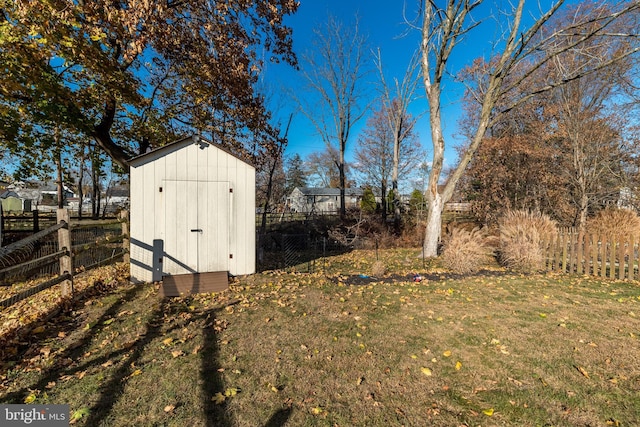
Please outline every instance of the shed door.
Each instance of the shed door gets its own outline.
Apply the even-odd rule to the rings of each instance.
[[[167,180],[163,182],[165,217],[164,250],[163,270],[165,274],[177,274],[229,271],[229,238],[231,195],[229,182],[171,181]]]

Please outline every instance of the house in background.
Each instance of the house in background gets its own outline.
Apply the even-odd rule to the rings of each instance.
[[[291,211],[301,213],[334,214],[339,212],[340,208],[340,189],[336,188],[322,188],[296,187],[287,198],[288,205]],[[345,188],[345,209],[359,207],[363,194],[363,190],[359,188]]]
[[[6,190],[0,194],[0,202],[2,206],[3,212],[27,212],[31,211],[31,200],[23,198],[19,194],[12,190]]]
[[[55,211],[58,206],[58,191],[57,184],[45,184],[39,187],[40,197],[38,205],[38,210],[43,211]],[[68,200],[78,197],[67,185],[63,185],[63,203],[68,207]]]

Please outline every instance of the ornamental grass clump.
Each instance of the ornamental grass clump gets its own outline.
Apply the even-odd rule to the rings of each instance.
[[[457,228],[452,230],[443,247],[441,259],[443,266],[455,273],[463,274],[474,273],[491,261],[492,251],[488,246],[486,233],[477,227],[472,230]]]
[[[544,269],[545,255],[546,246],[557,236],[557,227],[555,222],[546,215],[539,213],[519,210],[521,211],[508,211],[500,221],[499,225],[500,233],[500,262],[510,269],[527,272],[539,271]]]
[[[384,262],[379,260],[373,264],[372,269],[372,275],[375,277],[380,277],[385,275],[386,271],[386,266]]]
[[[586,230],[591,234],[605,237],[610,240],[621,242],[634,237],[638,242],[640,235],[640,218],[635,211],[622,208],[607,208],[599,212],[587,222]]]

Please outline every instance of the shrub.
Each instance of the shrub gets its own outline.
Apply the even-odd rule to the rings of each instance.
[[[377,208],[375,196],[371,188],[367,186],[363,191],[363,195],[360,204],[362,211],[369,214],[375,213]]]
[[[618,241],[622,241],[632,236],[636,237],[640,236],[640,217],[633,211],[628,209],[608,208],[601,211],[587,222],[587,228],[588,232],[596,235],[605,236],[609,239],[614,239]]]
[[[485,232],[477,228],[470,230],[459,228],[454,228],[444,243],[441,257],[442,265],[447,268],[456,273],[464,274],[477,272],[480,268],[488,263],[491,258],[491,250],[487,245],[487,240]]]
[[[383,276],[386,272],[386,267],[384,262],[379,260],[373,264],[372,269],[372,276],[377,277]]]
[[[500,259],[503,264],[512,269],[523,271],[538,271],[544,269],[545,244],[553,239],[557,234],[556,223],[544,214],[525,211],[508,211],[500,221],[499,227],[500,231]]]

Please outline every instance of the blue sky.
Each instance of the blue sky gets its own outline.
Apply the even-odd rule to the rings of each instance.
[[[293,28],[294,49],[301,60],[302,55],[310,49],[313,33],[313,29],[324,25],[329,15],[335,16],[343,25],[352,25],[358,15],[360,30],[367,38],[370,48],[374,51],[380,50],[387,81],[391,82],[394,77],[402,80],[411,57],[419,45],[419,30],[410,29],[403,17],[403,0],[301,0],[301,4],[296,15],[287,18],[285,22]],[[324,150],[325,146],[311,123],[300,113],[295,113],[289,133],[289,144],[286,155],[299,153],[304,160],[310,153]],[[449,143],[459,143],[460,139],[455,135],[459,116],[459,101],[463,88],[451,85],[447,89],[447,97],[444,101],[445,112],[444,125]],[[417,99],[411,104],[410,111],[415,117],[423,114],[418,123],[419,139],[430,160],[432,151],[423,85],[419,84],[416,93]],[[301,75],[288,67],[281,65],[269,65],[266,75],[270,85],[286,88],[303,88],[304,82]],[[366,124],[367,114],[353,129],[347,148],[347,161],[356,146],[358,136],[362,128]],[[473,48],[468,40],[462,48],[467,49],[469,59],[480,55],[483,50],[482,43],[489,47],[489,40],[481,40],[475,39]],[[376,89],[379,79],[372,57],[370,66],[373,70],[367,83],[373,98],[376,94]],[[290,105],[280,109],[282,122],[286,122],[286,118],[294,106],[292,100],[285,99],[278,102]],[[407,18],[415,18],[417,1],[409,0],[405,10]],[[450,147],[446,153],[447,160],[455,161],[455,152]]]
[[[352,25],[357,14],[361,32],[365,35],[372,50],[380,49],[387,81],[404,76],[409,60],[419,45],[420,35],[418,29],[410,29],[403,16],[403,9],[409,19],[416,17],[418,0],[302,0],[298,12],[293,16],[287,17],[285,22],[293,28],[294,49],[300,58],[311,46],[313,29],[323,25],[329,15],[335,16],[344,25]],[[510,10],[512,3],[508,0],[487,1],[475,11],[477,19],[485,20],[457,45],[451,58],[449,71],[454,74],[474,59],[481,56],[487,57],[493,54],[493,42],[501,37],[494,19],[488,16],[505,16],[498,13],[498,9]],[[457,160],[454,146],[464,142],[457,132],[464,86],[449,80],[444,86],[442,103],[443,107],[443,122],[446,145],[445,166],[453,166]],[[299,153],[304,160],[310,153],[324,150],[325,146],[310,122],[300,113],[296,113],[293,119],[289,133],[289,144],[286,154]],[[286,93],[286,88],[300,90],[304,84],[302,76],[288,67],[281,65],[270,65],[265,74],[269,84],[282,93]],[[417,128],[420,141],[426,153],[426,157],[430,162],[432,153],[427,111],[423,85],[419,84],[416,93],[420,98],[413,102],[409,110],[414,116],[420,116]],[[553,0],[529,0],[526,5],[525,22],[533,16],[537,18],[540,14],[540,8],[546,12]],[[347,146],[347,162],[356,146],[358,136],[367,119],[366,115],[354,128]],[[286,123],[290,110],[294,108],[293,101],[285,99],[278,101],[286,106],[279,109],[281,121]],[[372,72],[368,84],[373,95],[379,78],[377,72]],[[567,5],[580,0],[566,0]]]

